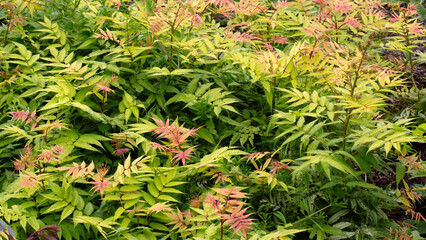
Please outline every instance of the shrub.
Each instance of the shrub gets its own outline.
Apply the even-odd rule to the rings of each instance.
[[[415,206],[422,188],[415,188],[408,181],[411,176],[424,176],[424,165],[411,143],[424,141],[424,128],[420,117],[410,118],[388,111],[389,99],[406,98],[421,105],[424,93],[414,76],[415,65],[423,63],[413,50],[425,33],[417,18],[416,5],[394,5],[371,1],[298,0],[294,1],[148,1],[73,0],[25,1],[17,0],[0,3],[0,92],[0,165],[0,235],[6,238],[45,238],[84,239],[113,238],[270,239],[315,238],[320,239],[373,238],[410,235],[416,232],[393,222],[387,215],[398,209],[418,221],[424,218]],[[377,173],[392,173],[395,179],[393,186],[379,188],[371,180]],[[405,57],[387,59],[384,50],[401,52]],[[393,5],[395,12],[385,15]]]

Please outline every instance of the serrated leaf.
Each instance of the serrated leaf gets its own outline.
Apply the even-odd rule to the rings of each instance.
[[[125,192],[133,192],[139,190],[141,187],[134,185],[126,185],[122,187],[121,186],[120,191]]]
[[[135,199],[129,200],[125,202],[124,207],[126,209],[127,209],[133,206],[140,201],[139,198],[137,198]]]
[[[115,212],[114,216],[114,220],[119,219],[117,218],[121,217],[122,213],[126,212],[124,211],[126,210],[122,207],[119,207]]]
[[[335,223],[336,222],[342,217],[349,213],[349,210],[348,209],[345,209],[341,210],[334,214],[328,219],[328,223],[331,224]]]
[[[177,169],[175,168],[171,170],[168,172],[164,185],[165,184],[166,184],[173,180],[173,179],[175,176],[177,172]]]
[[[47,199],[54,201],[59,201],[63,200],[62,198],[54,194],[42,194],[40,195]]]
[[[93,213],[94,209],[93,204],[89,202],[89,203],[86,204],[83,211],[85,215],[89,216],[90,215]]]
[[[296,139],[305,133],[301,131],[299,132],[297,132],[293,134],[288,138],[286,140],[282,145],[285,145],[290,142]]]
[[[64,201],[60,201],[55,203],[51,206],[45,211],[42,213],[45,214],[56,211],[65,207],[69,204],[68,203]]]
[[[167,187],[171,187],[181,185],[187,183],[185,182],[170,182],[165,185]]]
[[[404,165],[400,163],[397,163],[396,166],[396,182],[397,186],[399,185],[400,181],[404,178],[406,171],[406,169]]]
[[[194,70],[190,69],[175,69],[177,70],[173,70],[170,74],[171,75],[185,75],[190,73]]]
[[[380,147],[385,144],[385,142],[381,140],[378,140],[372,144],[369,148],[367,152],[369,152]]]
[[[172,197],[168,195],[161,195],[157,198],[159,199],[167,201],[178,202],[179,202],[179,201]]]
[[[32,216],[28,218],[27,221],[34,230],[36,230],[40,229],[40,226],[38,220],[33,216]]]
[[[159,178],[158,176],[154,178],[154,183],[156,188],[160,191],[163,189],[163,184],[161,182],[160,176]]]
[[[100,113],[96,112],[89,107],[89,106],[82,104],[78,102],[71,102],[70,105],[79,109],[87,113],[92,118],[97,121],[101,122],[105,124],[107,124],[107,122],[102,116]]]
[[[28,60],[28,65],[31,66],[39,59],[40,55],[41,54],[36,54],[38,55],[33,55],[29,61]]]
[[[157,197],[159,196],[159,192],[157,188],[155,187],[153,183],[149,183],[148,186],[148,191],[152,196]]]
[[[164,193],[174,193],[181,194],[184,193],[176,189],[172,188],[165,188],[161,191]]]
[[[106,195],[102,198],[105,200],[118,200],[116,201],[120,200],[120,196],[116,195]]]
[[[352,181],[345,184],[349,187],[353,187],[357,186],[365,188],[374,189],[378,189],[380,188],[372,184],[364,182]]]
[[[197,135],[201,137],[203,139],[209,142],[210,143],[215,144],[215,141],[213,136],[206,128],[202,128],[197,131]]]
[[[147,192],[143,191],[141,191],[141,194],[145,201],[152,206],[153,205],[156,203],[155,199],[149,194]]]
[[[160,223],[156,222],[152,222],[148,225],[152,228],[156,230],[168,232],[171,230],[164,225]]]
[[[131,162],[131,158],[130,154],[129,154],[124,163],[124,167],[125,169],[129,169],[130,167]]]
[[[28,52],[25,46],[19,43],[15,42],[13,42],[18,48],[18,50],[23,57],[27,60],[29,59],[27,53]]]
[[[93,151],[101,152],[100,151],[89,144],[85,143],[78,142],[74,143],[74,146],[85,149]]]
[[[126,201],[127,200],[131,200],[135,199],[140,198],[141,195],[139,194],[124,194],[121,198]]]
[[[74,212],[75,208],[76,207],[72,206],[68,205],[62,212],[60,222],[61,222],[70,215]]]
[[[93,145],[95,145],[103,149],[103,145],[99,142],[102,141],[109,141],[110,139],[101,135],[93,134],[82,134],[84,135],[80,135],[78,139],[74,142],[74,145],[78,147],[94,151],[98,151],[98,152],[100,151],[92,146]]]
[[[25,217],[23,217],[19,219],[20,224],[24,230],[25,229],[26,229],[27,222],[27,218]]]

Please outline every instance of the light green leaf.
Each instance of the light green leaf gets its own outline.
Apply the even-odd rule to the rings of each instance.
[[[70,215],[74,212],[75,208],[76,207],[68,205],[62,212],[61,216],[60,221],[61,222]]]
[[[152,228],[156,230],[163,231],[167,232],[171,230],[164,225],[160,223],[156,222],[152,222],[148,225]]]
[[[121,217],[122,213],[126,212],[124,211],[126,210],[122,207],[119,207],[115,212],[114,216],[114,220],[115,220]]]
[[[68,203],[64,201],[60,201],[55,203],[51,206],[45,211],[42,213],[45,214],[56,211],[65,207],[69,204]]]
[[[190,69],[177,69],[173,71],[169,74],[172,75],[183,75],[191,73],[194,70]]]
[[[35,216],[32,216],[27,219],[27,220],[31,227],[35,230],[41,229],[40,228],[40,226],[38,221]]]
[[[155,187],[153,183],[149,183],[148,186],[148,190],[151,195],[155,197],[158,197],[159,196],[159,192],[156,187]]]
[[[141,194],[125,194],[122,196],[122,200],[124,200],[124,201],[136,199],[141,197]]]
[[[145,201],[152,206],[153,205],[157,202],[155,200],[150,194],[146,193],[148,192],[142,191],[140,192]]]
[[[175,202],[179,202],[179,201],[172,197],[168,195],[161,195],[157,198],[159,199],[167,201]]]
[[[107,124],[107,122],[102,116],[100,113],[96,112],[89,107],[89,106],[82,104],[78,102],[71,102],[70,105],[83,111],[87,113],[92,118],[97,121]]]
[[[164,188],[162,192],[165,193],[173,193],[182,194],[184,193],[176,189],[172,188]]]

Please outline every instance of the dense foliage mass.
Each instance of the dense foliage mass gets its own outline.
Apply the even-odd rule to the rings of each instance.
[[[424,211],[418,203],[425,194],[425,167],[419,146],[424,145],[426,92],[414,73],[416,67],[426,63],[425,53],[413,50],[424,42],[425,30],[420,21],[425,14],[423,5],[386,3],[375,0],[300,0],[290,1],[242,0],[148,0],[144,1],[102,0],[4,0],[0,5],[0,238],[13,239],[265,239],[423,239],[420,235],[426,233]],[[398,101],[409,102],[407,107],[388,107]],[[399,52],[402,57],[388,57],[385,52]],[[385,178],[387,182],[378,185],[377,176]]]

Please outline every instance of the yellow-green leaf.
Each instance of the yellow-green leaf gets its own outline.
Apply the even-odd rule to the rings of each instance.
[[[56,211],[65,207],[69,204],[68,203],[64,201],[60,201],[55,203],[46,210],[43,214],[45,214]]]
[[[60,222],[61,222],[70,215],[74,212],[75,208],[76,207],[72,206],[68,205],[62,212]]]

